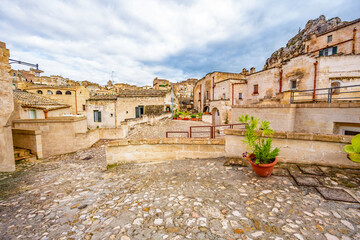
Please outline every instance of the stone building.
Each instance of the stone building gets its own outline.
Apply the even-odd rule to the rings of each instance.
[[[171,88],[171,82],[169,80],[163,79],[159,79],[156,77],[153,81],[153,89],[160,90],[167,90]]]
[[[350,133],[355,134],[360,131],[360,111],[356,104],[360,101],[359,87],[360,83],[360,37],[357,30],[360,23],[360,19],[350,22],[341,23],[338,18],[327,21],[322,16],[318,19],[309,21],[304,30],[300,32],[297,36],[290,40],[286,48],[282,48],[274,53],[267,61],[263,70],[256,72],[253,67],[250,72],[245,69],[241,73],[226,77],[222,77],[220,73],[209,73],[194,86],[194,108],[200,111],[212,113],[212,124],[222,124],[228,121],[236,124],[238,117],[242,114],[256,115],[263,119],[268,119],[274,126],[275,130],[281,130],[311,132],[333,134],[343,134]],[[348,103],[340,105],[344,100]],[[308,90],[304,92],[297,92],[300,90]]]
[[[14,102],[15,104],[13,118],[16,119],[44,119],[54,117],[59,117],[65,115],[71,115],[71,110],[70,105],[59,103],[48,98],[41,96],[41,95],[19,90],[15,89],[14,92]]]
[[[71,114],[74,115],[79,115],[77,114],[86,115],[86,100],[88,100],[90,96],[90,92],[86,87],[82,86],[50,86],[34,85],[24,89],[28,92],[44,96],[51,99],[61,103],[66,104],[71,106]]]
[[[11,125],[11,118],[14,108],[13,94],[12,87],[12,80],[9,73],[11,69],[8,59],[10,54],[8,49],[6,49],[6,45],[4,42],[0,42],[0,104],[1,108],[0,115],[0,172],[7,172],[15,170],[15,164],[14,155],[12,134]]]
[[[192,78],[181,82],[173,83],[172,82],[172,86],[175,96],[178,98],[179,102],[180,110],[189,110],[193,109],[193,91],[194,87],[198,80],[199,79]]]
[[[122,122],[128,119],[140,118],[143,115],[157,115],[171,110],[171,92],[167,91],[150,89],[148,90],[126,90],[114,95],[100,95],[92,96],[87,102],[86,107],[87,111],[88,127],[93,128],[99,127],[102,128],[116,128],[120,126]]]

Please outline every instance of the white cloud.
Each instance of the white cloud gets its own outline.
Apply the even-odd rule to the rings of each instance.
[[[3,0],[0,12],[0,40],[6,42],[13,58],[38,63],[47,75],[60,74],[75,80],[89,80],[104,84],[109,78],[112,70],[116,72],[116,81],[137,84],[150,84],[155,76],[172,80],[181,80],[191,76],[183,69],[166,63],[165,60],[187,52],[198,52],[204,54],[204,59],[212,60],[215,56],[208,56],[213,45],[234,42],[240,45],[252,39],[261,40],[260,36],[271,29],[287,25],[284,23],[298,21],[303,26],[309,18],[318,17],[319,7],[326,11],[333,12],[344,2],[314,1],[310,4],[296,1],[283,4],[270,1],[203,0],[187,1],[143,0],[121,1],[98,1],[94,0],[70,1],[51,0],[24,1]],[[276,46],[276,41],[282,37],[280,36],[272,42]],[[228,64],[242,62],[231,60]],[[250,59],[247,54],[245,59]],[[249,49],[249,53],[255,50]]]

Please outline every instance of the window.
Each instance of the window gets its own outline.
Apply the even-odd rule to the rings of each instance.
[[[295,80],[291,80],[290,83],[290,89],[293,90],[297,88],[297,81]]]
[[[94,112],[94,122],[101,122],[101,111],[96,110],[92,111]]]
[[[15,72],[14,74],[13,72],[13,76],[16,76]]]
[[[332,41],[332,35],[330,35],[327,37],[327,41],[328,43]]]
[[[253,94],[258,94],[258,84],[254,85],[253,86],[254,90],[253,88]]]
[[[324,49],[319,51],[319,56],[328,56],[332,55],[337,54],[337,46],[333,47],[332,47]]]
[[[82,105],[83,111],[87,110],[86,109],[86,105]]]
[[[58,90],[57,92],[56,90],[56,95],[62,95],[62,92]]]
[[[226,99],[226,94],[224,92],[223,95],[222,99]]]
[[[238,99],[241,100],[242,100],[242,93],[238,93]]]
[[[206,91],[206,99],[209,99],[209,91]]]
[[[37,118],[36,114],[36,110],[32,109],[30,110],[29,111],[29,119],[36,119]]]
[[[37,93],[39,94],[43,94],[42,90],[38,90]]]
[[[66,91],[65,94],[66,95],[71,95],[71,92],[70,91]]]
[[[54,93],[50,90],[48,90],[47,93],[48,95],[52,95]]]

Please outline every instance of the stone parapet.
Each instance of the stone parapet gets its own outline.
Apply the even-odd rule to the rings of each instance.
[[[342,135],[317,134],[313,133],[301,133],[291,132],[279,131],[275,131],[273,135],[271,136],[274,138],[282,139],[303,140],[315,141],[332,142],[343,143],[350,144],[351,142],[352,136]],[[246,129],[225,129],[224,132],[226,135],[245,136]]]
[[[106,148],[106,158],[108,166],[109,165],[131,163],[135,163],[157,161],[182,160],[189,159],[205,159],[223,157],[225,154],[225,139],[208,139],[186,138],[167,138],[165,139],[139,139],[137,140],[127,139],[110,142]]]
[[[349,145],[353,136],[316,134],[308,133],[280,132],[275,132],[273,135],[273,147],[277,147],[280,148],[280,153],[278,157],[279,162],[303,164],[310,164],[327,166],[360,169],[360,164],[350,161],[343,149],[345,145]],[[225,145],[226,157],[241,158],[243,153],[249,151],[246,145],[243,141],[245,140],[245,130],[230,130],[225,130],[225,139],[226,143]]]

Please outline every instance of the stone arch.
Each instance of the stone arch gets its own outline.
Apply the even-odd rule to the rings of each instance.
[[[71,92],[70,91],[66,91],[65,94],[66,95],[71,95]]]
[[[43,94],[42,90],[38,90],[37,93],[39,94]]]
[[[221,117],[220,112],[217,108],[213,108],[211,112],[212,114],[212,125],[220,125],[221,123]]]
[[[331,81],[330,86],[331,88],[335,88],[333,89],[332,90],[332,94],[339,94],[341,89],[336,87],[341,87],[342,83],[342,81],[338,80],[333,80],[335,81]]]
[[[56,95],[62,95],[62,93],[59,89],[57,92],[56,90]]]

